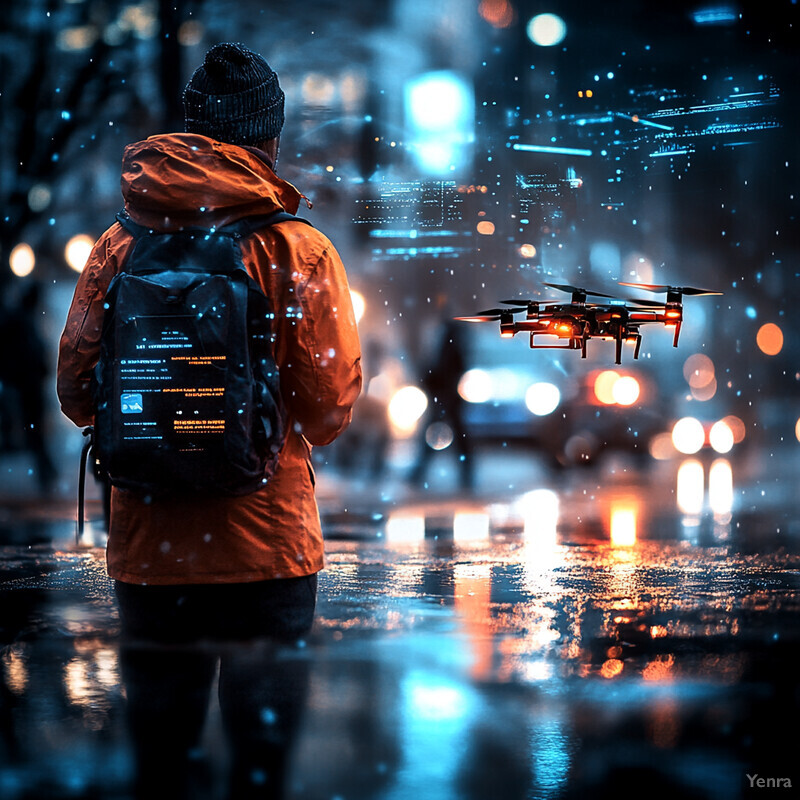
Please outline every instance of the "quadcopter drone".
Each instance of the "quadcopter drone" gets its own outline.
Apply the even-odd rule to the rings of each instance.
[[[683,317],[683,295],[718,295],[722,292],[695,288],[621,282],[620,285],[632,287],[656,293],[666,292],[666,301],[635,298],[617,299],[613,296],[566,284],[544,283],[548,287],[571,293],[571,302],[560,302],[519,299],[499,301],[508,308],[487,309],[472,316],[458,317],[454,319],[470,322],[500,321],[500,336],[510,338],[521,332],[530,332],[530,348],[535,349],[558,349],[581,350],[582,358],[586,358],[586,349],[589,338],[615,341],[615,364],[621,364],[623,342],[634,343],[633,359],[638,359],[642,340],[639,326],[650,323],[658,323],[675,328],[673,346],[677,348]],[[567,344],[542,344],[534,342],[536,336],[555,336]],[[614,302],[602,303],[586,302],[589,296],[607,298]],[[526,311],[524,320],[515,320],[514,315]]]

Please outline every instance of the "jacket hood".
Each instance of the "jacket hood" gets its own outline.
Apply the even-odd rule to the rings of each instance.
[[[135,222],[157,230],[174,231],[186,226],[221,227],[247,216],[268,214],[281,209],[294,214],[298,208],[301,195],[295,187],[277,177],[260,151],[220,142],[198,134],[163,134],[126,146],[123,156],[121,186],[126,209]]]

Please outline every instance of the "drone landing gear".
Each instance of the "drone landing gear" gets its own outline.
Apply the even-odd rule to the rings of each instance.
[[[681,321],[677,321],[675,324],[675,329],[673,343],[673,347],[678,347],[678,343],[681,327]]]
[[[586,346],[586,339],[572,338],[568,340],[566,344],[555,344],[551,345],[545,344],[540,344],[535,342],[535,333],[530,333],[530,349],[551,349],[574,350],[582,350],[582,357],[585,358]]]

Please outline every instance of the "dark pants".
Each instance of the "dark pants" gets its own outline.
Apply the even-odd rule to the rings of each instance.
[[[219,700],[223,725],[230,750],[230,775],[226,798],[283,798],[284,783],[293,742],[296,738],[308,688],[309,666],[301,645],[312,624],[316,598],[316,576],[229,585],[147,586],[116,583],[123,631],[121,667],[127,698],[129,725],[136,757],[136,786],[138,798],[213,798],[211,777],[203,774],[205,764],[200,747],[212,683],[219,667]]]

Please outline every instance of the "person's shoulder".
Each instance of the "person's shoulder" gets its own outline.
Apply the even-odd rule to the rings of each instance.
[[[105,247],[113,250],[129,242],[134,236],[123,227],[117,219],[113,219],[107,228],[98,238],[95,243],[95,248]]]
[[[290,215],[273,223],[266,223],[255,230],[256,234],[263,235],[271,235],[282,238],[291,247],[305,260],[310,261],[320,260],[328,254],[336,254],[334,245],[325,233],[317,227],[313,221],[301,216]]]

